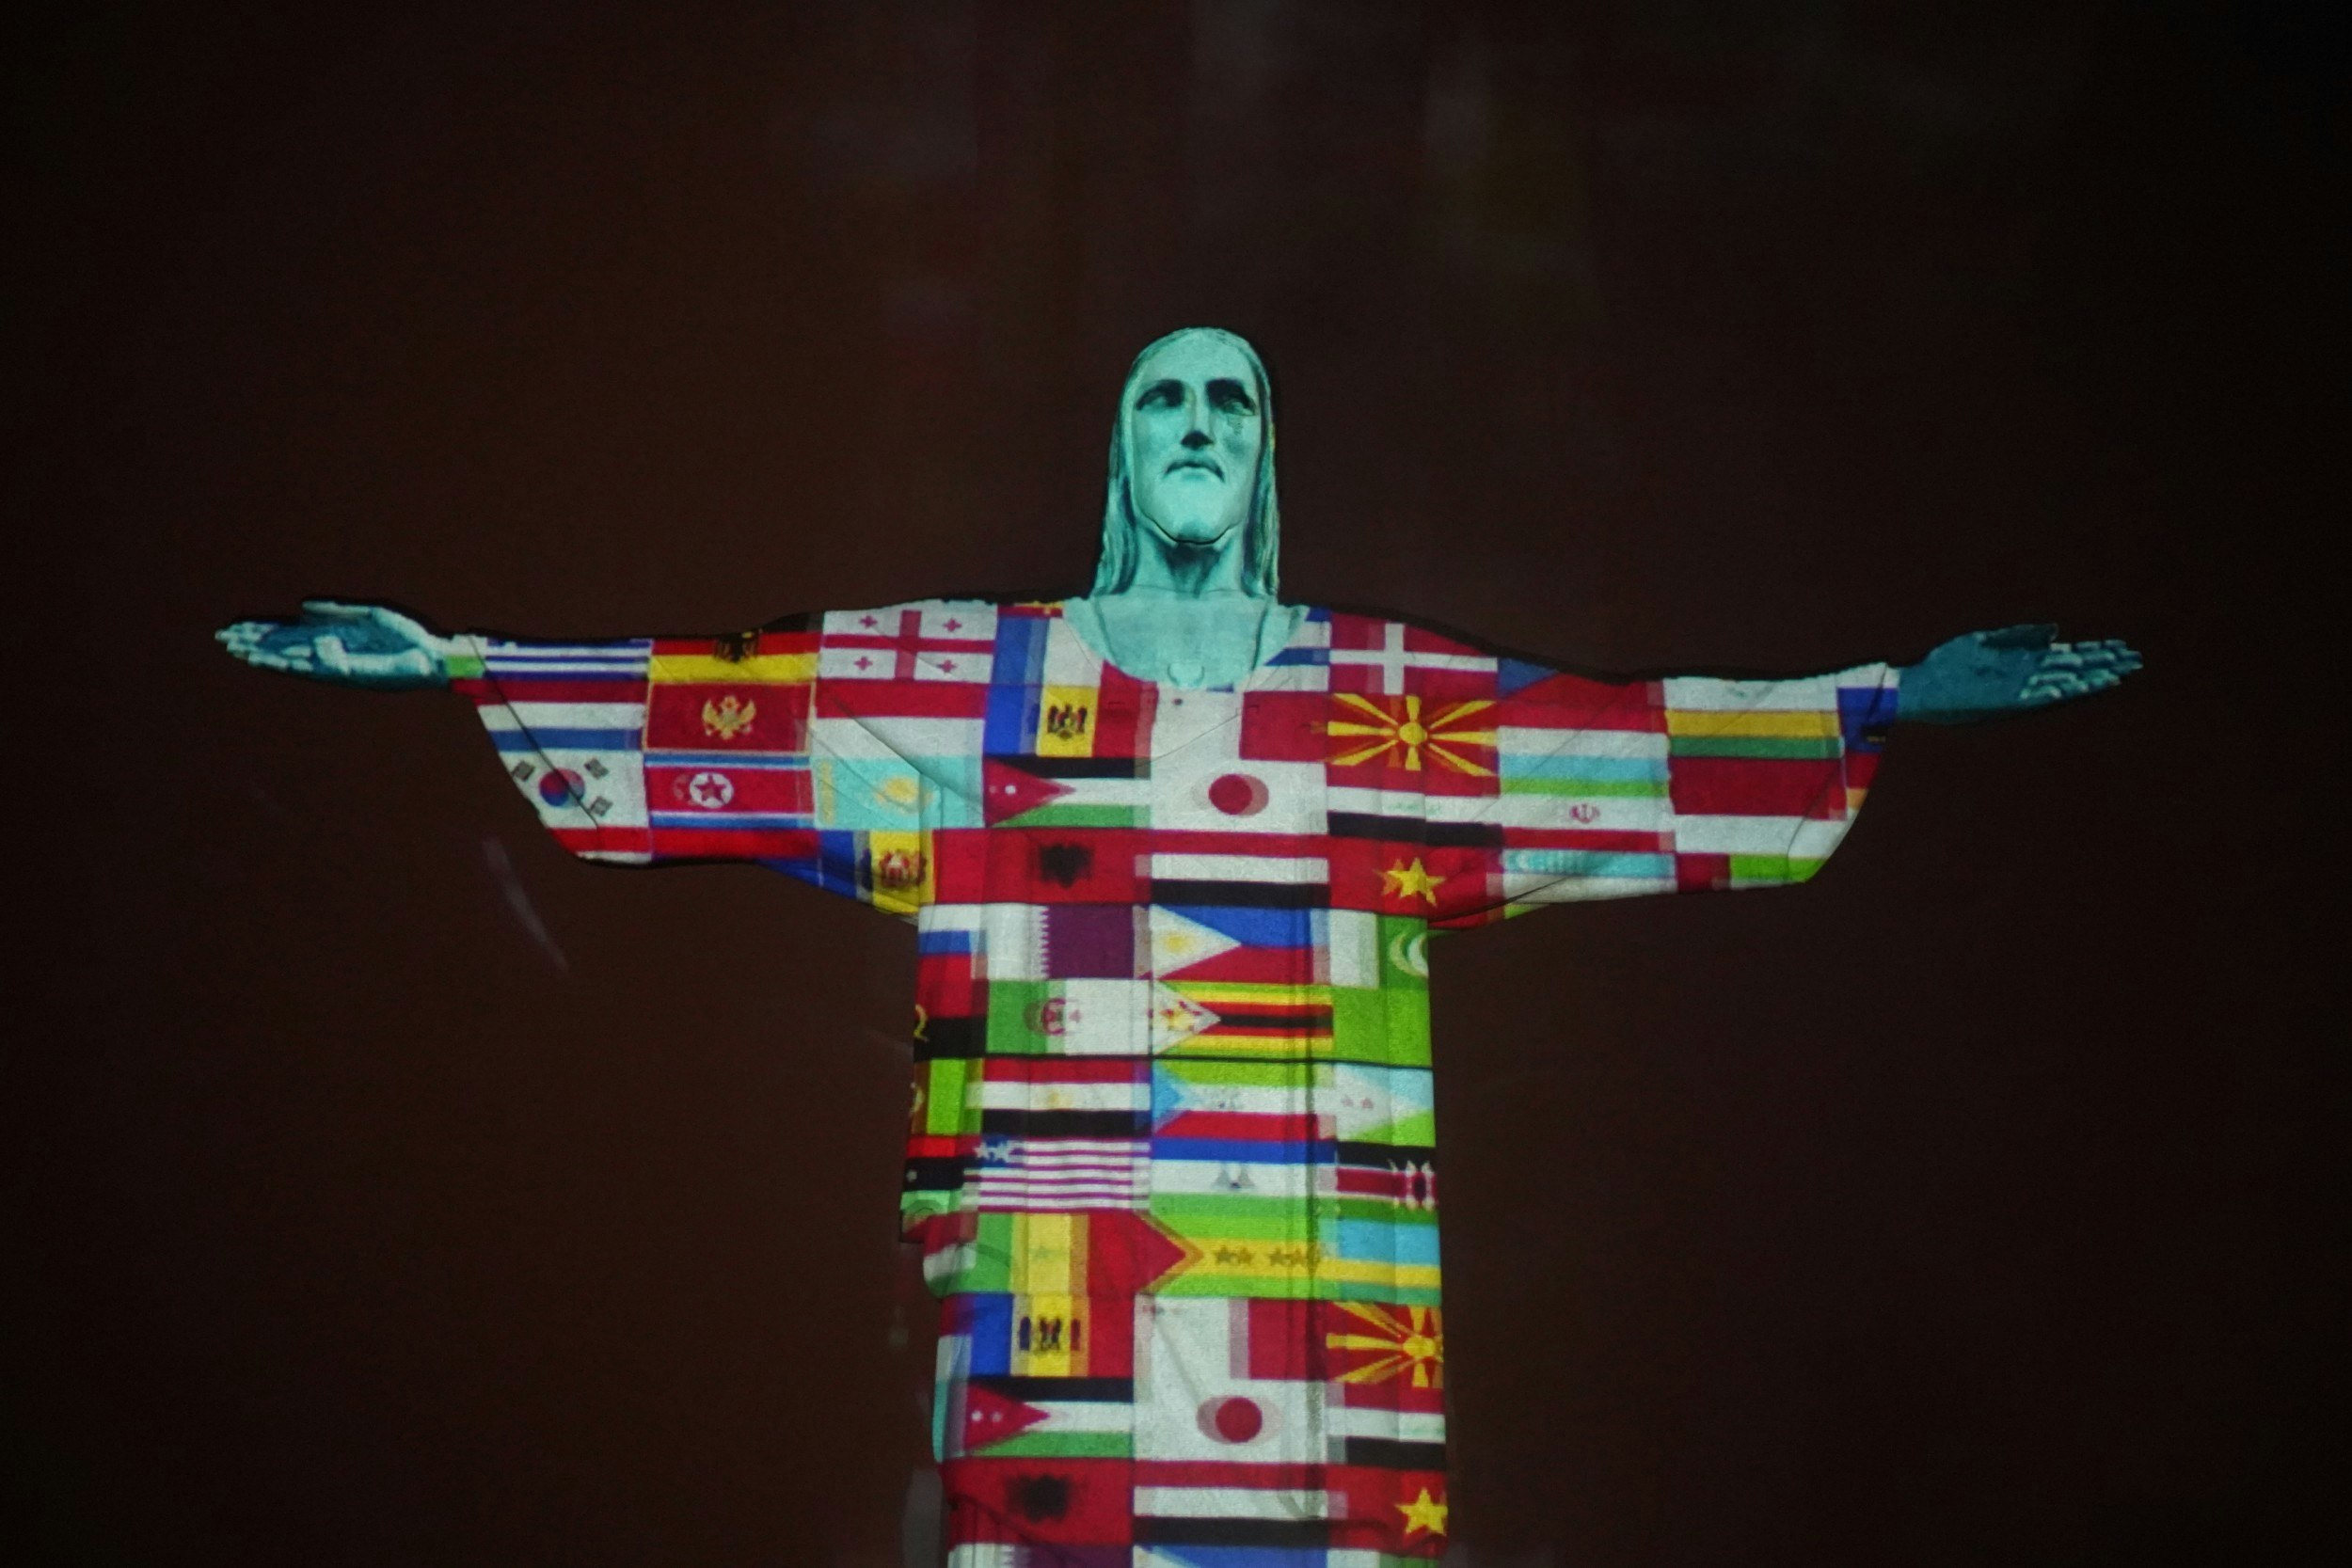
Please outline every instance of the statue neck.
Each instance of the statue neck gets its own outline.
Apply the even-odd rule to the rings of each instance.
[[[1063,614],[1096,655],[1135,678],[1184,688],[1235,686],[1286,645],[1299,612],[1246,585],[1248,528],[1239,528],[1212,546],[1179,545],[1139,520],[1133,525],[1134,566],[1127,582],[1117,590],[1066,602]]]
[[[1155,593],[1193,597],[1245,594],[1244,578],[1246,528],[1237,528],[1224,539],[1207,546],[1173,543],[1149,526],[1138,526],[1134,530],[1137,547],[1136,569],[1123,593]]]
[[[1064,615],[1084,641],[1107,662],[1137,679],[1184,688],[1234,687],[1288,643],[1299,611],[1276,601],[1232,589],[1192,594],[1138,584],[1118,593],[1065,601]]]

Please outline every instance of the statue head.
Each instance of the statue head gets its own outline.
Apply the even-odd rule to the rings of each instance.
[[[1138,562],[1149,548],[1185,552],[1241,551],[1241,586],[1253,595],[1276,596],[1279,541],[1270,384],[1259,356],[1242,337],[1216,328],[1185,328],[1161,338],[1139,353],[1126,378],[1112,433],[1103,548],[1093,593],[1115,593],[1133,583]]]

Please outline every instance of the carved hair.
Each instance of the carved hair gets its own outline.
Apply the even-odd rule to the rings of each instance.
[[[1242,586],[1250,594],[1272,599],[1279,596],[1279,511],[1274,474],[1274,425],[1270,381],[1257,351],[1239,335],[1213,327],[1188,327],[1172,332],[1146,346],[1133,361],[1121,390],[1112,430],[1102,551],[1092,593],[1096,595],[1122,591],[1132,583],[1140,555],[1136,535],[1142,524],[1135,506],[1127,461],[1126,423],[1144,363],[1160,348],[1185,337],[1207,337],[1237,351],[1250,369],[1263,422],[1263,434],[1249,511],[1245,526]]]

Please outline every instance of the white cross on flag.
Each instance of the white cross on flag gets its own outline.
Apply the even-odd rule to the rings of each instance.
[[[1395,622],[1367,624],[1365,630],[1376,626],[1380,641],[1376,646],[1352,647],[1339,645],[1339,632],[1328,654],[1335,689],[1362,689],[1391,696],[1406,690],[1405,672],[1409,668],[1490,673],[1497,668],[1494,657],[1418,645],[1426,635]],[[1344,682],[1339,678],[1344,672],[1354,677]]]

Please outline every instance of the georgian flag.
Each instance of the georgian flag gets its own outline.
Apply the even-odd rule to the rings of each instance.
[[[996,610],[983,602],[936,602],[860,611],[833,611],[824,616],[818,661],[819,680],[918,680],[987,684],[991,677],[996,633]]]

